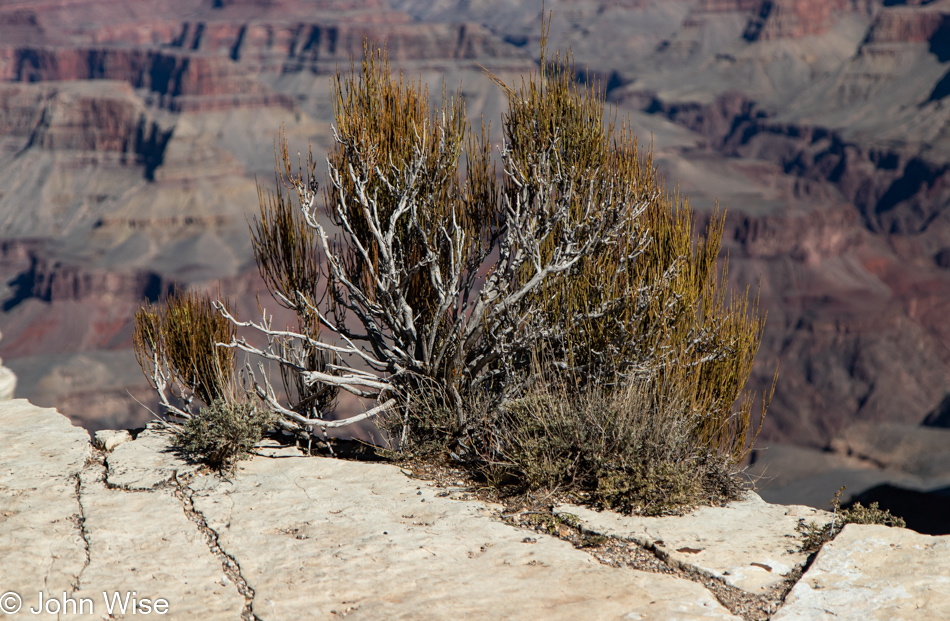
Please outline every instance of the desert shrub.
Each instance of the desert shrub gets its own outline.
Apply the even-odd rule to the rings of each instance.
[[[494,358],[484,369],[493,380],[465,384],[452,377],[443,381],[463,395],[456,410],[443,390],[418,382],[410,413],[382,424],[408,448],[447,446],[452,457],[477,469],[491,482],[530,489],[557,488],[583,493],[600,506],[651,514],[674,511],[699,501],[735,498],[739,491],[730,469],[746,455],[753,437],[752,398],[743,392],[765,323],[745,296],[728,294],[725,268],[717,265],[725,215],[715,212],[699,242],[693,241],[693,221],[688,202],[666,191],[648,153],[641,153],[629,131],[604,123],[603,99],[572,82],[573,67],[557,58],[539,79],[508,90],[511,106],[505,122],[503,201],[509,204],[561,203],[566,216],[551,227],[580,237],[599,225],[597,250],[579,254],[570,269],[550,274],[527,293],[517,311],[497,322],[488,339]],[[564,250],[555,236],[538,245],[536,260],[520,265],[515,283],[536,280],[545,262]]]
[[[427,88],[392,71],[385,50],[366,44],[360,65],[332,79],[335,120],[325,191],[320,195],[312,152],[293,163],[283,133],[276,151],[277,190],[259,189],[260,215],[250,226],[256,262],[273,297],[299,317],[296,328],[273,327],[265,311],[260,321],[238,321],[221,302],[213,307],[234,326],[260,332],[269,345],[255,348],[235,335],[212,342],[279,366],[286,395],[278,397],[263,364],[243,366],[242,383],[274,417],[275,425],[303,434],[379,416],[394,449],[421,455],[445,455],[503,486],[570,488],[605,506],[659,513],[693,501],[727,497],[734,492],[727,470],[746,455],[757,427],[750,396],[743,392],[764,325],[747,292],[731,295],[718,259],[725,214],[717,211],[697,242],[689,202],[666,189],[647,151],[642,151],[628,126],[605,115],[604,92],[577,84],[571,56],[547,58],[543,38],[541,70],[514,88],[491,76],[508,97],[501,148],[493,160],[489,130],[471,131],[461,97],[442,94],[440,106],[431,106]],[[365,413],[342,421],[328,419],[339,389],[376,402]],[[145,314],[140,329],[147,351],[159,330]]]
[[[208,465],[217,470],[231,470],[237,460],[245,458],[264,435],[270,424],[270,414],[248,402],[240,403],[230,402],[223,399],[215,399],[209,406],[200,408],[198,414],[185,422],[175,431],[174,445],[191,457]]]
[[[841,517],[842,523],[863,524],[878,524],[902,528],[906,527],[906,522],[902,518],[892,515],[889,510],[880,510],[878,502],[872,502],[868,507],[864,507],[860,502],[856,502],[853,506],[841,512]]]
[[[209,295],[201,292],[176,290],[161,304],[147,304],[135,314],[134,347],[137,358],[152,386],[158,390],[164,415],[172,415],[163,422],[173,431],[173,444],[186,454],[219,470],[229,470],[235,461],[244,457],[263,436],[271,421],[270,413],[239,397],[240,390],[235,384],[234,350],[220,345],[231,342],[235,335],[235,325],[217,311]],[[226,301],[217,304],[231,312]]]

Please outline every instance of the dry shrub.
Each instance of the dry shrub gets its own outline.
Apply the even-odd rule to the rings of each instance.
[[[270,414],[248,402],[241,403],[229,402],[223,399],[217,399],[209,406],[201,408],[197,416],[188,420],[175,431],[174,445],[196,461],[200,461],[217,470],[226,471],[233,470],[236,461],[246,458],[255,445],[260,441],[270,425]]]
[[[555,224],[579,238],[590,234],[588,221],[618,227],[619,233],[605,235],[595,251],[581,255],[571,269],[549,276],[529,294],[495,342],[498,351],[490,367],[504,379],[494,384],[461,386],[463,407],[453,409],[435,380],[418,388],[401,420],[387,422],[388,430],[402,438],[405,450],[430,454],[437,446],[499,487],[557,490],[581,495],[601,506],[651,515],[681,510],[692,504],[736,499],[740,488],[732,473],[749,451],[765,414],[766,395],[760,417],[753,417],[751,395],[743,392],[764,329],[764,318],[745,293],[729,294],[726,263],[717,263],[726,215],[718,210],[699,239],[694,239],[692,211],[686,199],[666,190],[649,153],[642,152],[627,127],[604,122],[604,99],[594,90],[586,90],[573,81],[573,64],[559,59],[517,90],[504,86],[512,103],[503,123],[507,140],[503,196],[508,202],[568,204],[569,216]],[[562,251],[554,236],[541,246],[540,261],[521,264],[516,283],[523,284],[538,276],[538,266]],[[506,334],[531,336],[514,343],[503,341]]]
[[[195,397],[206,405],[232,394],[234,375],[234,351],[228,348],[216,347],[214,343],[229,343],[236,332],[233,324],[216,312],[207,293],[176,290],[160,305],[147,304],[135,312],[133,342],[135,355],[147,379],[164,399],[167,389],[176,392],[175,396],[184,401],[186,418],[190,415],[190,402]],[[225,299],[224,306],[229,308],[229,303]]]
[[[559,491],[601,507],[644,515],[678,513],[693,505],[735,499],[742,490],[732,474],[731,461],[712,450],[696,431],[702,418],[682,395],[676,395],[676,388],[645,380],[631,380],[619,388],[606,388],[588,383],[579,388],[576,382],[553,381],[537,384],[525,397],[509,402],[503,410],[484,418],[483,435],[470,442],[482,449],[474,464],[491,482],[516,492]]]
[[[881,510],[877,502],[873,502],[866,508],[859,502],[847,509],[840,509],[841,497],[846,487],[841,486],[830,503],[833,513],[831,522],[824,526],[813,521],[806,524],[802,518],[796,528],[802,539],[800,550],[806,553],[815,553],[826,543],[834,539],[841,531],[846,524],[873,525],[883,525],[900,528],[906,528],[906,521],[901,517],[892,515],[889,510]]]
[[[164,424],[173,431],[173,444],[185,454],[218,470],[232,470],[235,461],[244,458],[267,430],[271,421],[270,413],[236,396],[239,390],[235,385],[234,350],[215,344],[230,342],[235,333],[234,325],[215,310],[210,298],[205,292],[176,290],[160,305],[147,304],[135,314],[134,345],[136,356],[146,376],[159,393],[165,416],[171,414],[173,419],[165,419]]]

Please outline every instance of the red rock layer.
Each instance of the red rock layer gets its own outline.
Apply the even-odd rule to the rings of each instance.
[[[719,13],[730,12],[747,12],[757,10],[762,0],[699,0],[694,11],[699,12]]]
[[[0,0],[0,81],[19,82],[97,80],[117,80],[161,94],[158,104],[174,111],[202,111],[264,106],[295,107],[292,98],[275,92],[256,78],[261,71],[276,72],[294,71],[331,72],[354,57],[361,57],[363,36],[387,42],[393,59],[453,59],[512,55],[511,48],[477,25],[417,24],[404,12],[392,11],[384,0],[203,0],[199,3],[187,0],[42,0],[30,3]]]
[[[390,56],[394,61],[445,59],[467,59],[514,56],[512,49],[481,26],[473,24],[416,24],[387,22],[384,26],[373,23],[262,23],[236,24],[199,22],[185,23],[172,44],[185,49],[227,55],[243,64],[277,62],[283,64],[285,70],[298,69],[303,65],[319,61],[333,65],[363,56],[363,38],[385,42]]]
[[[30,136],[36,126],[44,100],[49,96],[49,91],[30,85],[10,85],[0,84],[0,136],[9,137],[23,137]]]
[[[76,266],[62,265],[58,263],[50,264],[43,261],[35,261],[30,273],[32,280],[31,297],[46,301],[98,299],[105,295],[133,300],[155,297],[170,290],[171,285],[152,272],[119,272],[100,270],[87,270]]]
[[[131,87],[124,83],[111,83],[105,93],[75,92],[67,91],[53,94],[43,107],[43,118],[31,137],[31,145],[52,150],[81,150],[101,152],[129,152],[134,150],[137,132],[140,127],[144,110],[140,100],[134,96]]]
[[[835,23],[838,14],[853,8],[852,0],[763,0],[758,7],[756,16],[750,23],[744,36],[750,40],[771,40],[787,38],[800,38],[806,36],[823,34]]]
[[[700,15],[714,13],[750,13],[750,19],[744,35],[746,39],[754,41],[788,38],[800,38],[806,36],[824,34],[835,23],[840,13],[850,11],[866,11],[869,4],[868,0],[699,0],[687,22],[691,25],[703,25]]]
[[[950,40],[950,11],[942,11],[919,9],[896,8],[882,11],[877,17],[869,30],[866,43],[884,43],[903,42],[918,43],[929,42],[940,36],[945,41]]]
[[[263,86],[245,73],[226,57],[191,54],[173,51],[138,50],[119,48],[66,48],[50,47],[30,48],[16,49],[13,64],[0,76],[0,80],[23,82],[93,80],[121,80],[137,88],[145,88],[170,96],[187,95],[258,94],[267,92]]]

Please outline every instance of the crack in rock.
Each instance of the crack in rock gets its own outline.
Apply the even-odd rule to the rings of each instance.
[[[115,483],[110,479],[110,475],[114,472],[111,467],[108,457],[104,457],[102,461],[103,469],[103,474],[102,481],[106,489],[134,493],[149,493],[176,486],[174,480],[176,472],[172,471],[168,479],[160,481],[150,486],[133,487],[128,484]]]
[[[72,590],[72,594],[78,592],[81,586],[83,573],[89,566],[91,562],[91,558],[89,534],[85,526],[86,517],[82,497],[82,473],[75,473],[75,492],[77,503],[79,508],[79,512],[75,517],[75,522],[84,543],[84,550],[85,556],[83,565],[76,577],[75,582],[71,584]],[[90,467],[95,461],[95,457],[87,464],[85,469]]]
[[[653,543],[633,542],[653,554],[659,560],[678,572],[682,572],[689,579],[704,585],[732,613],[741,616],[748,621],[755,621],[768,618],[782,607],[787,595],[801,577],[801,573],[793,570],[782,584],[765,593],[753,594],[731,585],[707,570],[683,562],[671,556],[668,551]],[[621,541],[621,539],[608,534],[608,537]],[[756,613],[765,613],[765,618]]]
[[[149,493],[160,490],[164,487],[169,487],[168,481],[146,488],[134,488],[127,485],[117,484],[110,481],[109,476],[111,472],[107,456],[102,459],[103,473],[101,480],[106,489],[131,493]]]
[[[259,617],[253,613],[252,605],[255,595],[255,591],[247,582],[241,573],[241,569],[235,558],[222,549],[218,540],[218,533],[208,525],[206,519],[195,507],[193,497],[195,492],[186,486],[187,481],[181,481],[174,472],[171,481],[175,488],[174,495],[181,503],[187,517],[196,524],[211,552],[221,562],[222,568],[227,576],[235,586],[245,601],[245,606],[241,616],[242,621],[262,621]]]
[[[801,576],[802,572],[793,572],[780,586],[761,594],[753,594],[728,584],[722,579],[679,561],[657,546],[612,535],[608,535],[563,521],[560,528],[550,528],[543,522],[534,522],[523,520],[524,516],[540,512],[527,512],[512,514],[501,513],[496,516],[502,521],[518,528],[545,533],[568,542],[591,555],[599,563],[613,567],[628,567],[645,572],[665,574],[698,583],[708,590],[725,608],[745,621],[762,621],[768,619],[782,607],[788,593]]]

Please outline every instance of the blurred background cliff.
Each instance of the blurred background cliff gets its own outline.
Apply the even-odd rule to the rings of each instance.
[[[717,199],[728,209],[726,240],[734,286],[758,288],[769,318],[752,385],[763,392],[779,367],[778,387],[749,469],[769,501],[825,506],[840,484],[869,500],[897,497],[931,507],[950,506],[950,113],[950,0],[548,0],[544,8],[553,12],[549,49],[573,49],[580,81],[600,80],[621,118],[629,118],[644,147],[652,141],[659,169],[700,214],[711,212]],[[19,377],[15,396],[58,409],[89,429],[137,427],[152,417],[144,406],[155,402],[131,352],[132,313],[142,299],[157,299],[175,285],[222,288],[248,317],[257,315],[255,293],[264,291],[251,254],[246,218],[257,211],[256,180],[273,183],[273,141],[282,124],[295,150],[311,145],[320,161],[331,139],[330,76],[362,57],[364,35],[384,41],[396,67],[429,83],[432,93],[461,90],[470,119],[491,121],[497,144],[504,94],[483,75],[480,64],[511,84],[538,67],[541,0],[0,0],[0,309],[0,357]]]

